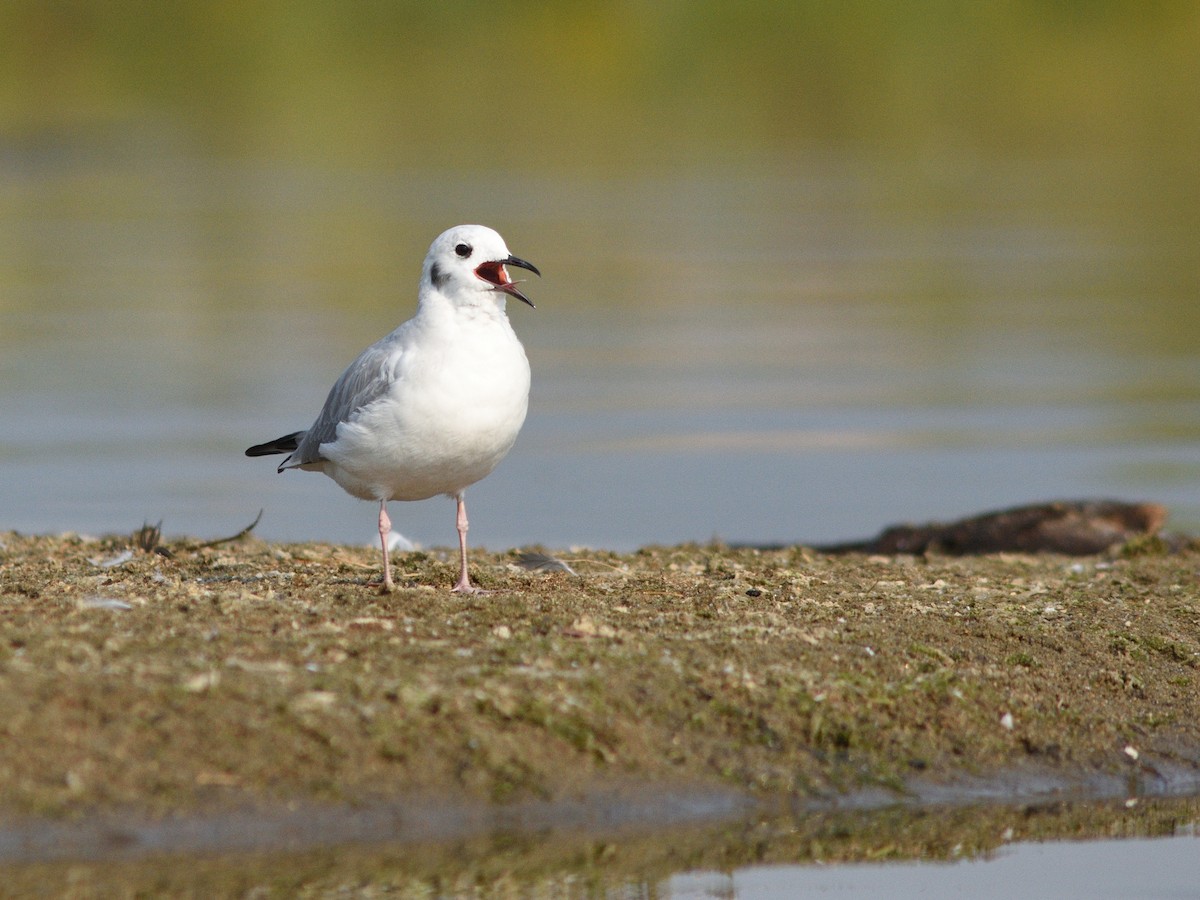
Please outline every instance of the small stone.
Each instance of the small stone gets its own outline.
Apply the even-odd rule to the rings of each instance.
[[[192,693],[198,693],[207,691],[217,686],[220,680],[220,672],[216,670],[209,670],[211,671],[202,672],[185,679],[182,684],[183,689]]]
[[[576,619],[566,631],[566,635],[573,637],[585,638],[602,637],[614,637],[617,633],[611,626],[602,623],[598,624],[589,616],[585,614]]]

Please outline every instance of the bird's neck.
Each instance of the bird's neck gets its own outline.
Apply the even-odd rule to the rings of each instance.
[[[486,318],[500,320],[506,319],[506,305],[504,296],[501,292],[482,291],[456,297],[452,299],[434,287],[421,293],[418,302],[418,316],[442,317],[447,316],[473,319]]]

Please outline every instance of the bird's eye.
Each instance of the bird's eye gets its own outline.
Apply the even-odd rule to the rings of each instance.
[[[461,258],[466,258],[470,256],[472,252],[472,247],[468,244],[464,243],[460,243],[455,246],[455,253]]]

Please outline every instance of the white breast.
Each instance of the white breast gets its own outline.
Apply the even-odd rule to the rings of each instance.
[[[496,315],[484,310],[437,310],[409,324],[414,326],[394,359],[394,379],[387,393],[338,426],[336,440],[321,446],[325,472],[350,493],[365,499],[421,500],[440,494],[456,495],[491,472],[513,446],[527,412],[530,372],[527,356],[502,310]]]

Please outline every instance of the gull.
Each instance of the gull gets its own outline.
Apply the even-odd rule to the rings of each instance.
[[[506,315],[505,302],[508,295],[535,306],[510,278],[506,267],[519,267],[541,275],[534,265],[511,254],[499,233],[480,225],[458,225],[435,238],[424,261],[415,316],[363,351],[334,384],[319,415],[310,427],[246,449],[247,457],[289,453],[276,470],[298,469],[325,473],[352,496],[379,502],[378,526],[383,558],[382,593],[393,590],[387,538],[392,527],[386,508],[389,500],[417,501],[443,494],[455,499],[461,568],[453,592],[482,593],[468,577],[465,489],[490,474],[513,446],[527,413],[530,373],[527,357]]]

